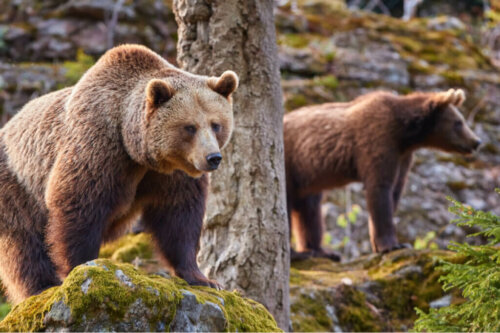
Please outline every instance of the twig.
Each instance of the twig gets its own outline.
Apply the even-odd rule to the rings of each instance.
[[[106,23],[107,29],[107,48],[109,49],[113,47],[114,45],[114,33],[116,26],[118,22],[118,15],[125,1],[126,0],[118,0],[113,8],[112,14],[110,20]]]

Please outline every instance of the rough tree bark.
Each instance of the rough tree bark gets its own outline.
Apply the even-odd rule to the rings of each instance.
[[[280,327],[287,330],[289,322],[289,241],[286,209],[282,130],[283,111],[272,0],[174,0],[174,10],[179,28],[178,61],[183,68],[198,74],[219,75],[225,70],[233,70],[239,75],[240,85],[234,96],[235,128],[231,142],[223,151],[224,160],[220,169],[211,175],[211,193],[207,206],[207,215],[198,258],[205,273],[219,282],[227,289],[240,289],[247,296],[264,304],[275,317]]]

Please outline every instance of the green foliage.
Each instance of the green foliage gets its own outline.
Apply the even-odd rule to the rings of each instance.
[[[436,232],[434,231],[429,231],[423,238],[417,237],[414,243],[414,248],[418,250],[430,248],[428,249],[437,249],[438,247],[436,243],[431,241],[434,240],[436,236]]]
[[[351,210],[345,214],[340,214],[337,219],[337,225],[345,229],[348,225],[348,223],[355,224],[357,220],[358,216],[361,211],[361,207],[360,206],[355,204],[356,205],[352,205]]]
[[[488,245],[474,246],[467,244],[452,243],[449,248],[457,253],[455,257],[463,260],[442,260],[439,269],[445,273],[439,280],[444,283],[443,290],[448,291],[454,288],[459,288],[466,300],[463,304],[455,304],[438,309],[430,309],[428,314],[416,308],[419,318],[415,323],[415,331],[455,331],[466,332],[489,331],[500,331],[500,249],[498,245],[500,241],[500,218],[491,213],[476,210],[469,206],[464,205],[453,199],[449,199],[454,204],[449,210],[459,217],[453,221],[459,225],[480,228],[479,232],[473,234],[472,236],[482,235],[488,239]]]
[[[325,75],[327,76],[317,77],[314,80],[314,84],[323,86],[326,88],[330,90],[334,90],[338,87],[339,83],[337,78],[333,75]]]
[[[10,305],[6,303],[2,303],[1,305],[0,303],[0,322],[10,311],[11,307]]]
[[[68,85],[72,85],[76,84],[83,74],[93,65],[94,65],[95,61],[93,57],[84,53],[83,50],[79,49],[76,56],[76,61],[65,61],[63,66],[66,70],[65,75]]]

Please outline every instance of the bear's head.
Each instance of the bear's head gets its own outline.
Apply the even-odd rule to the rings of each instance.
[[[427,118],[431,122],[430,130],[425,140],[426,145],[449,152],[464,154],[470,154],[478,148],[481,142],[478,136],[471,130],[466,121],[458,109],[462,105],[465,100],[465,94],[463,90],[451,89],[445,92],[432,93],[426,100],[424,108]]]
[[[145,123],[145,134],[143,151],[146,150],[146,163],[157,172],[169,173],[175,170],[181,170],[193,177],[200,177],[203,173],[217,169],[222,159],[221,150],[228,142],[233,129],[232,94],[238,86],[238,77],[233,71],[226,71],[219,77],[208,77],[193,75],[183,72],[179,75],[168,76],[162,79],[153,79],[148,82],[145,93],[145,111],[143,119]]]

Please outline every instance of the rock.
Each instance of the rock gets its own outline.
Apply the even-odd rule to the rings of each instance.
[[[416,317],[414,308],[427,309],[432,306],[444,306],[443,304],[461,300],[456,292],[443,297],[444,293],[438,280],[440,273],[435,271],[435,257],[450,257],[451,252],[438,250],[432,251],[428,250],[418,251],[410,249],[403,249],[384,255],[368,255],[349,262],[341,263],[334,263],[326,259],[314,259],[293,263],[291,270],[291,313],[292,327],[294,331],[406,331],[411,328]]]
[[[427,25],[428,29],[433,30],[441,31],[446,30],[459,30],[464,31],[466,28],[465,24],[457,18],[455,17],[442,16],[438,17],[432,18],[427,21]]]
[[[196,302],[196,296],[192,293],[186,290],[181,290],[183,297],[170,327],[172,331],[194,332],[223,331],[225,327],[225,319],[223,311],[219,305],[208,301],[203,304]]]
[[[190,287],[184,280],[177,278],[164,278],[157,275],[149,275],[142,271],[135,269],[131,264],[122,264],[106,259],[98,259],[76,267],[60,286],[49,289],[39,295],[29,298],[15,307],[0,324],[0,331],[227,331],[280,331],[272,317],[263,306],[251,300],[241,297],[237,292],[219,291],[206,287]]]
[[[139,43],[147,46],[161,54],[174,58],[175,54],[175,46],[176,26],[174,16],[170,5],[164,1],[158,0],[123,1],[121,6],[117,7],[118,1],[108,0],[93,0],[75,1],[53,0],[40,2],[33,0],[25,0],[16,2],[0,3],[0,17],[4,18],[0,27],[0,59],[11,61],[47,61],[74,60],[78,50],[82,49],[85,53],[100,57],[110,46],[126,43]],[[117,13],[117,21],[112,23],[111,18],[115,9]]]
[[[452,295],[446,295],[429,303],[430,308],[437,308],[446,307],[450,305],[452,300]]]
[[[116,10],[118,11],[118,17],[122,19],[126,19],[130,20],[135,19],[135,11],[129,6],[123,5],[117,6],[118,1],[108,0],[70,0],[58,9],[61,15],[69,15],[79,17],[88,17],[101,20],[107,17],[111,17],[112,13]]]

